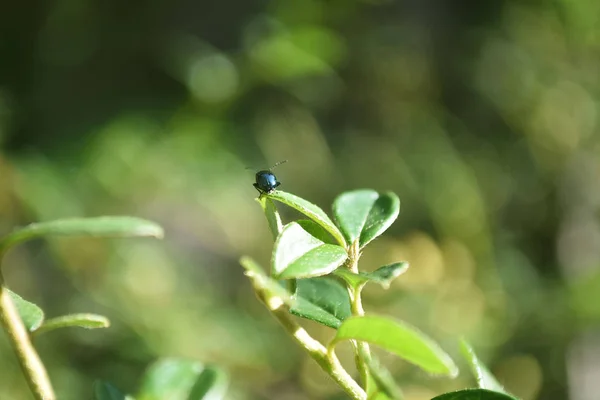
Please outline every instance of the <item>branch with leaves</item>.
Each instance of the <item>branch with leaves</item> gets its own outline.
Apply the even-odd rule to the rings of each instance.
[[[394,193],[378,193],[372,190],[359,190],[343,193],[333,203],[333,220],[319,207],[295,195],[274,189],[268,193],[262,193],[258,200],[264,212],[275,241],[268,273],[249,257],[243,257],[240,261],[252,283],[258,297],[293,338],[342,389],[354,400],[394,400],[403,398],[402,392],[389,371],[381,365],[371,353],[369,344],[377,346],[413,364],[432,375],[454,377],[458,375],[458,368],[450,356],[433,340],[416,328],[403,321],[383,316],[366,314],[362,304],[361,291],[367,283],[375,283],[387,289],[393,280],[408,269],[406,261],[383,266],[372,272],[361,271],[359,264],[361,253],[368,244],[387,230],[399,215],[400,201]],[[479,361],[467,343],[463,341],[462,350],[478,381],[480,387],[441,395],[435,399],[471,400],[515,400],[502,387]],[[356,366],[361,378],[358,382],[348,373],[335,355],[335,347],[339,342],[348,340],[354,345]],[[309,335],[294,316],[314,321],[335,330],[336,334],[329,343],[321,343]],[[274,202],[290,206],[309,218],[283,224]]]

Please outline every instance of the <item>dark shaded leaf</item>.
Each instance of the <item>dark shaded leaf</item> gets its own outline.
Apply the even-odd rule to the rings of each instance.
[[[296,295],[294,296],[296,301],[295,305],[290,309],[290,313],[308,319],[315,321],[332,328],[337,329],[343,320],[351,316],[350,301],[346,288],[332,278],[324,277],[303,279],[297,281]]]
[[[484,389],[465,389],[457,391],[446,393],[436,397],[431,400],[519,400],[512,396],[502,393]]]

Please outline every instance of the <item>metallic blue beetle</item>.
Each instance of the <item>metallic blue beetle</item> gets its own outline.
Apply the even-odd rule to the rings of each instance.
[[[268,194],[272,192],[281,184],[271,170],[281,164],[285,163],[288,160],[284,160],[277,163],[273,166],[267,170],[262,170],[257,172],[255,176],[256,181],[253,185],[261,195]]]

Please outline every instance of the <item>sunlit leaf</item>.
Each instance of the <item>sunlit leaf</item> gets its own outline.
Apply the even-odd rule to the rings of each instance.
[[[505,389],[503,387],[495,378],[484,364],[479,360],[470,344],[463,339],[460,343],[461,352],[467,361],[477,381],[478,387],[483,389],[487,389],[499,392],[506,393]]]
[[[392,192],[381,194],[375,202],[368,215],[364,224],[360,237],[360,246],[361,248],[383,233],[395,221],[399,214],[400,208],[400,199],[393,193]]]
[[[403,322],[380,316],[364,316],[362,317],[352,317],[345,320],[338,330],[332,345],[342,340],[360,340],[374,344],[418,366],[429,373],[454,376],[458,373],[458,369],[448,354],[441,349],[434,341],[415,328]]]
[[[346,242],[343,235],[323,210],[317,206],[299,197],[289,193],[278,190],[275,190],[266,196],[272,199],[281,202],[297,210],[311,219],[320,225],[331,234],[342,247],[346,247]]]
[[[297,222],[292,222],[284,227],[282,232],[275,242],[272,261],[272,276],[277,279],[304,278],[326,275],[330,273],[343,264],[347,257],[346,250],[340,246],[327,244],[316,238],[307,232]]]
[[[297,281],[295,300],[294,306],[290,309],[290,313],[308,319],[315,321],[335,329],[339,327],[344,319],[348,318],[351,314],[349,295],[346,288],[333,279],[326,277],[318,277],[320,278],[301,279]]]
[[[129,398],[124,395],[115,387],[109,383],[101,381],[96,381],[93,386],[94,400],[126,400]]]
[[[466,389],[457,391],[446,393],[436,397],[431,400],[519,400],[512,396],[508,395],[504,393],[483,389]]]
[[[34,331],[36,335],[60,328],[77,327],[88,329],[106,328],[110,326],[109,320],[105,317],[100,315],[84,313],[72,314],[46,320],[39,328]]]
[[[36,331],[34,330],[38,329],[43,322],[45,317],[43,310],[33,303],[25,300],[17,294],[6,288],[2,290],[7,290],[10,297],[18,313],[22,320],[24,325],[29,332]]]
[[[408,262],[399,262],[384,266],[383,266],[372,272],[359,272],[358,274],[351,272],[347,269],[341,268],[336,270],[335,274],[344,279],[351,287],[357,287],[365,283],[370,282],[376,283],[380,285],[385,289],[388,289],[393,280],[405,272],[408,268]]]
[[[0,255],[10,247],[21,242],[43,236],[86,236],[109,237],[153,237],[160,238],[164,235],[161,227],[154,223],[140,218],[121,216],[103,216],[105,217],[85,218],[71,218],[39,223],[34,223],[14,231],[3,238],[0,242]]]
[[[368,189],[363,190],[357,190],[343,193],[336,198],[333,204],[333,214],[336,222],[348,243],[352,243],[359,238],[367,220],[367,218],[373,206],[379,195],[376,191]]]

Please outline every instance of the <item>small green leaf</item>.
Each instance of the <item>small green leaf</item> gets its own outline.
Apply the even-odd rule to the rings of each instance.
[[[276,190],[265,196],[283,203],[297,210],[310,218],[320,225],[331,234],[342,247],[346,247],[347,245],[343,235],[323,210],[317,206],[299,197],[289,193],[278,190]]]
[[[484,389],[465,389],[462,390],[446,393],[436,397],[431,400],[519,400],[512,396],[502,393]]]
[[[368,282],[372,282],[381,285],[384,289],[388,289],[393,280],[405,272],[408,268],[408,262],[399,262],[384,266],[383,266],[372,272],[360,272],[356,274],[346,269],[341,268],[336,270],[335,274],[342,278],[351,286],[356,288],[357,287]]]
[[[363,189],[344,193],[337,197],[333,205],[334,216],[337,223],[349,243],[352,243],[359,238],[361,248],[380,235],[392,224],[399,214],[400,206],[400,200],[394,193],[390,192],[381,194],[369,189]]]
[[[319,276],[329,274],[344,263],[347,257],[347,254],[344,248],[336,245],[327,244],[316,238],[307,232],[297,222],[292,222],[284,227],[283,231],[277,239],[274,247],[272,261],[272,274],[275,279],[305,278]]]
[[[283,228],[281,218],[275,206],[273,201],[265,196],[261,196],[255,200],[257,200],[260,203],[268,222],[269,227],[275,240],[280,233]]]
[[[389,228],[399,215],[400,207],[400,199],[393,193],[389,192],[380,195],[373,205],[368,215],[360,236],[360,247],[362,248]]]
[[[105,317],[100,315],[84,313],[79,314],[72,314],[54,318],[46,320],[38,329],[33,331],[36,335],[60,328],[73,327],[79,327],[89,329],[106,328],[110,326],[109,320]]]
[[[120,392],[117,388],[110,384],[106,382],[100,381],[96,381],[93,386],[94,398],[96,400],[127,400],[127,397]]]
[[[39,328],[43,322],[45,317],[43,310],[33,303],[25,300],[17,294],[13,292],[8,289],[2,289],[7,290],[10,297],[14,304],[16,309],[22,320],[24,325],[29,332],[32,332]]]
[[[220,400],[225,399],[229,382],[228,375],[222,369],[214,367],[206,367],[197,379],[187,399],[188,400]]]
[[[10,247],[21,242],[43,236],[74,236],[125,237],[151,237],[162,238],[163,234],[162,228],[158,225],[154,223],[143,219],[132,217],[108,216],[103,217],[89,218],[71,218],[39,223],[34,223],[22,228],[16,230],[3,238],[0,242],[0,254],[4,253]]]
[[[316,238],[320,240],[325,243],[330,244],[337,245],[337,241],[332,237],[330,233],[325,230],[322,226],[311,220],[305,219],[295,221],[303,228],[303,229]]]
[[[204,367],[201,363],[192,360],[173,358],[167,358],[155,362],[146,372],[143,377],[139,393],[136,397],[140,400],[161,400],[165,399],[176,400],[187,400],[190,393],[200,375],[203,371]]]
[[[458,369],[448,354],[443,351],[434,341],[415,328],[403,322],[393,320],[388,318],[376,316],[365,316],[361,317],[352,317],[345,320],[339,328],[331,346],[342,340],[359,340],[368,342],[381,347],[418,366],[429,373],[454,376],[458,373]]]
[[[296,302],[294,306],[290,308],[290,313],[311,320],[315,321],[332,328],[337,329],[341,324],[343,320],[351,316],[350,300],[346,288],[333,279],[326,277],[318,277],[320,278],[301,279],[297,281],[296,293],[294,297]]]
[[[492,390],[498,392],[507,393],[503,387],[495,378],[483,363],[479,360],[470,344],[465,340],[461,338],[460,344],[461,352],[467,361],[476,380],[479,388]]]
[[[352,243],[359,238],[367,220],[367,218],[373,206],[379,195],[376,191],[368,189],[363,190],[357,190],[343,193],[334,200],[333,207],[333,214],[336,222],[348,243]]]

